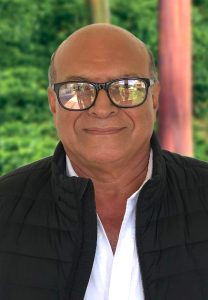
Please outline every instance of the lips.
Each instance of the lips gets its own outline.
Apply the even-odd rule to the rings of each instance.
[[[116,127],[100,128],[95,127],[91,128],[85,128],[84,130],[87,134],[98,135],[107,135],[120,133],[121,131],[125,129],[125,127],[121,127],[121,128]]]

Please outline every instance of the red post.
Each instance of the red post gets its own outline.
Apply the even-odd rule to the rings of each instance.
[[[159,28],[160,32],[159,41],[159,68],[161,87],[159,118],[159,136],[162,147],[168,150],[180,153],[185,155],[192,156],[192,115],[191,70],[191,0],[176,0],[172,1],[164,0],[159,0]]]

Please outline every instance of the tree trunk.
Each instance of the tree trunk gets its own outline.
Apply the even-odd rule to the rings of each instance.
[[[159,10],[160,31],[159,50],[159,64],[161,88],[159,119],[159,135],[161,144],[163,148],[172,151],[188,156],[192,156],[192,118],[191,89],[192,91],[191,82],[191,0],[176,0],[172,1],[164,0],[159,0],[160,5]]]
[[[109,23],[110,21],[110,11],[109,4],[108,0],[86,0],[89,12],[89,23]]]

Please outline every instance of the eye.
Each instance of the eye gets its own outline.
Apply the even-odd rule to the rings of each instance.
[[[146,84],[143,80],[139,79],[123,79],[114,82],[110,85],[109,92],[111,98],[113,102],[114,102],[120,106],[128,106],[128,107],[132,106],[136,106],[142,103],[144,100],[146,96]]]
[[[93,85],[89,83],[85,82],[69,82],[62,85],[59,90],[59,100],[61,104],[64,108],[75,110],[80,110],[85,109],[91,106],[94,100],[96,95],[96,91]]]

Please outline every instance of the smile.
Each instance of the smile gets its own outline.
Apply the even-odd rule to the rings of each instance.
[[[105,135],[116,134],[120,132],[125,129],[125,127],[119,128],[114,127],[111,127],[107,128],[88,128],[83,130],[88,134],[95,135]]]

